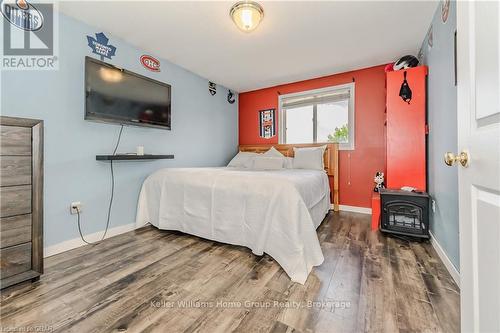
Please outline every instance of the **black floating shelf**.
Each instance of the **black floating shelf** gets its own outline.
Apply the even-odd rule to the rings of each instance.
[[[145,155],[125,154],[121,154],[119,155],[96,155],[96,160],[99,161],[126,161],[147,160],[170,159],[174,159],[174,155]]]

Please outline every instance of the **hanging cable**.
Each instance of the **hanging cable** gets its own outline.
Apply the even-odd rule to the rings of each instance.
[[[80,218],[80,211],[78,207],[76,207],[77,215],[77,222],[79,234],[83,242],[87,244],[96,244],[99,242],[92,243],[87,241],[84,237],[81,229]]]
[[[100,242],[105,239],[107,233],[109,228],[111,212],[114,195],[115,182],[114,177],[113,161],[111,158],[110,162],[111,184],[111,193],[109,202],[105,229],[104,233],[102,237],[99,241],[94,242],[90,242],[85,239],[82,232],[81,228],[80,217],[80,211],[78,207],[76,207],[77,214],[77,218],[78,230],[81,238],[84,243],[89,244],[96,244]],[[113,151],[112,155],[115,155],[117,150],[120,143],[124,125],[121,125],[117,141]]]

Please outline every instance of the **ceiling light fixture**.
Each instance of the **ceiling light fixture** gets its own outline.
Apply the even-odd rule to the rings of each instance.
[[[240,1],[235,4],[231,7],[230,14],[233,21],[239,29],[245,32],[250,32],[254,30],[260,23],[264,16],[264,11],[261,5],[256,2],[252,1]]]

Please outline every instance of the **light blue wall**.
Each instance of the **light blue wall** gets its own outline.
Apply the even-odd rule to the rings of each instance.
[[[458,172],[456,167],[447,167],[443,161],[443,156],[446,151],[457,152],[457,91],[454,81],[454,34],[456,30],[456,2],[451,0],[449,16],[447,22],[443,23],[441,17],[441,1],[439,4],[432,22],[433,46],[428,47],[428,35],[422,44],[423,62],[429,67],[428,84],[428,121],[430,129],[428,140],[428,172],[429,192],[435,201],[435,212],[431,212],[430,227],[431,231],[450,259],[455,267],[459,270],[459,232],[458,209]]]
[[[69,206],[72,201],[81,201],[83,205],[82,217],[84,233],[96,232],[104,229],[110,190],[110,171],[108,162],[97,162],[94,155],[111,153],[121,126],[84,121],[84,57],[91,54],[85,37],[101,31],[61,14],[60,19],[59,71],[19,71],[1,72],[1,115],[43,119],[45,123],[44,241],[47,246],[78,237],[76,217],[69,214]],[[237,150],[237,102],[231,105],[226,100],[228,90],[218,84],[216,96],[209,95],[207,80],[196,75],[161,58],[161,73],[146,71],[138,61],[143,52],[105,32],[111,43],[117,47],[116,55],[110,62],[118,66],[172,85],[172,131],[134,127],[125,127],[118,152],[134,152],[137,145],[144,145],[146,153],[175,154],[175,159],[150,162],[115,162],[116,189],[110,227],[134,223],[139,190],[145,177],[154,171],[163,167],[218,166],[225,165]],[[159,36],[158,43],[169,43]]]

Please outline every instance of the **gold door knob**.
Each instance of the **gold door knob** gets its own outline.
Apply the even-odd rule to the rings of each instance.
[[[444,161],[446,165],[451,166],[455,165],[456,162],[458,162],[464,167],[468,167],[469,157],[469,155],[467,151],[462,151],[460,154],[456,155],[454,153],[450,152],[445,153],[444,157]]]

